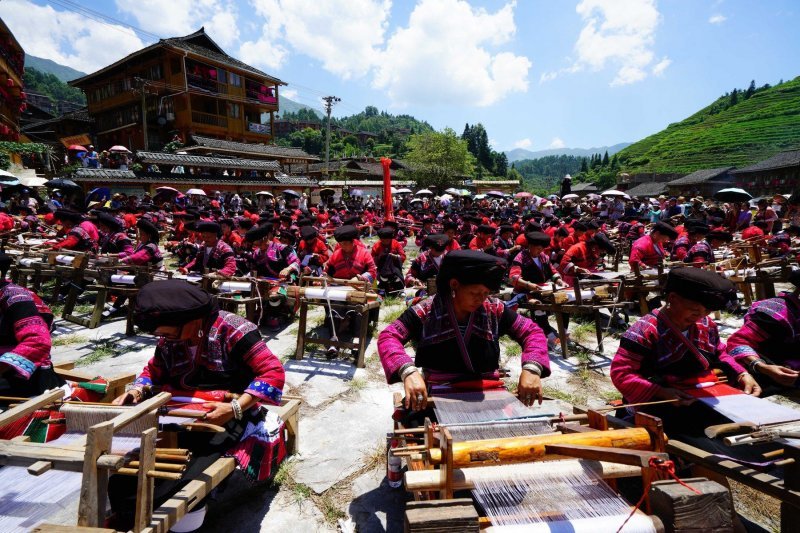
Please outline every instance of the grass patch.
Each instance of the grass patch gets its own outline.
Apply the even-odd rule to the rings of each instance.
[[[519,383],[518,380],[516,380],[510,379],[506,381],[506,388],[511,394],[516,395],[518,390]]]
[[[68,335],[64,335],[55,337],[52,338],[52,346],[66,346],[76,344],[84,343],[88,341],[88,338],[82,335],[76,334],[72,334]]]
[[[332,491],[329,490],[319,498],[319,506],[327,522],[332,525],[336,525],[340,519],[343,519],[347,517],[346,513],[341,510],[336,504],[331,493]]]
[[[368,382],[365,378],[357,377],[351,380],[349,384],[350,391],[357,392],[362,390],[366,388],[368,384]]]
[[[387,456],[386,444],[385,440],[380,440],[373,449],[369,451],[367,455],[363,458],[365,470],[372,470],[381,467],[385,467]]]
[[[570,332],[570,336],[575,343],[584,344],[595,336],[595,324],[591,321],[586,323],[577,323],[574,328]]]
[[[522,348],[516,341],[504,341],[503,345],[505,349],[505,354],[507,358],[520,356]]]
[[[380,322],[387,324],[390,324],[396,320],[406,311],[406,307],[402,305],[398,305],[390,309],[386,308],[385,312],[381,312],[380,317]]]
[[[92,343],[94,349],[90,353],[81,357],[75,361],[75,366],[85,366],[102,360],[108,358],[117,357],[133,349],[131,346],[124,345],[114,341],[105,340],[103,341],[96,341]]]
[[[617,400],[622,400],[622,395],[619,391],[613,390],[600,391],[600,396],[604,401],[609,402]]]
[[[544,395],[550,398],[563,401],[575,405],[579,405],[584,403],[580,397],[574,394],[547,386],[543,388]]]
[[[84,304],[77,304],[74,308],[73,314],[79,315],[84,314],[92,313],[95,307],[94,304],[82,303]]]

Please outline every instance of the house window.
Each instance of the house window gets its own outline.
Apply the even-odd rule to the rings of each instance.
[[[237,74],[231,72],[230,74],[229,72],[229,85],[237,87],[241,87],[241,77]]]
[[[241,108],[239,104],[228,103],[228,107],[229,115],[232,118],[240,118],[241,116]]]
[[[171,70],[173,74],[180,73],[181,71],[181,58],[172,58],[171,61]]]
[[[227,82],[227,73],[228,72],[223,69],[217,69],[217,82],[219,83],[226,84]]]

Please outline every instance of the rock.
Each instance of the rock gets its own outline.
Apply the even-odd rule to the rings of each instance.
[[[306,485],[319,494],[363,467],[364,457],[382,445],[385,435],[391,428],[392,399],[390,390],[386,386],[376,385],[361,391],[354,399],[338,400],[321,412],[309,418],[300,418],[300,454],[295,472],[295,481]]]
[[[386,481],[384,467],[380,467],[366,473],[356,479],[352,486],[353,499],[349,507],[349,513],[355,522],[360,533],[394,532],[399,533],[403,531],[404,510],[407,493],[402,487],[395,489],[389,487]]]

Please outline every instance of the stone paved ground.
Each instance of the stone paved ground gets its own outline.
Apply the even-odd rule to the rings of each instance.
[[[328,361],[319,353],[308,354],[301,362],[293,359],[297,335],[296,322],[277,333],[263,332],[270,349],[285,362],[287,393],[303,397],[300,422],[300,452],[283,466],[274,485],[268,488],[250,488],[241,477],[229,484],[213,504],[203,530],[209,532],[285,531],[289,532],[350,531],[369,532],[402,531],[405,493],[388,487],[385,480],[385,433],[391,429],[392,393],[401,387],[387,386],[377,356],[375,338],[370,342],[366,354],[366,369],[357,369],[347,360]],[[124,320],[116,320],[91,331],[59,320],[53,354],[55,362],[76,361],[83,371],[109,376],[140,371],[153,352],[153,337],[144,336],[124,337]],[[604,356],[578,350],[567,360],[556,353],[551,354],[553,375],[545,380],[545,391],[550,397],[582,405],[599,406],[618,396],[608,377],[610,361],[619,344],[617,333],[604,339]],[[509,383],[513,389],[519,374],[519,346],[508,338],[501,342],[503,365],[511,369]],[[597,347],[593,326],[573,321],[570,325],[572,339],[589,348]],[[382,307],[379,330],[401,313],[406,306],[395,298]],[[721,320],[726,338],[742,320],[725,314]],[[68,524],[75,518],[74,509],[69,509],[54,519]],[[322,320],[321,309],[311,313],[309,322],[314,325]],[[772,518],[757,512],[755,518],[768,521]]]

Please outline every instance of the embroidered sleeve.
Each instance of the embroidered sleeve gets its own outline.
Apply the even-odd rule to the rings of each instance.
[[[417,313],[417,305],[406,310],[401,316],[382,331],[378,338],[378,352],[388,383],[394,383],[399,381],[397,372],[404,364],[413,364],[414,360],[405,350],[404,345],[412,340],[419,338],[422,330],[422,322]]]
[[[631,326],[623,336],[610,368],[610,376],[614,385],[622,394],[626,401],[635,403],[649,401],[660,390],[660,386],[648,380],[642,373],[642,364],[645,359],[655,357],[654,348],[658,338],[656,329],[649,321],[646,316]]]
[[[138,387],[142,387],[163,384],[167,382],[168,373],[163,356],[164,344],[163,340],[159,340],[159,344],[157,346],[154,354],[135,381],[134,385]]]
[[[281,362],[271,351],[261,338],[257,329],[250,332],[237,342],[232,353],[242,351],[241,360],[251,368],[255,376],[253,380],[248,384],[244,391],[262,400],[276,405],[280,405],[285,379],[285,373]]]
[[[17,343],[10,351],[0,355],[0,362],[10,367],[23,378],[28,379],[38,366],[49,364],[50,359],[51,339],[48,327],[39,314],[34,301],[26,294],[21,291],[11,297],[5,312],[13,322],[14,333]]]
[[[728,353],[740,362],[745,358],[753,356],[760,357],[760,353],[770,339],[791,339],[796,335],[789,319],[789,310],[783,298],[772,298],[755,303],[745,316],[743,326],[730,337],[727,342]]]

